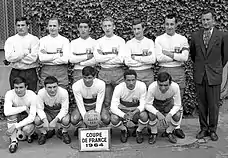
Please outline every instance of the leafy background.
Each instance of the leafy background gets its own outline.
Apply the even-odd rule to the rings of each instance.
[[[40,30],[38,36],[42,37],[48,34],[46,27],[48,19],[54,16],[61,19],[62,26],[59,33],[71,40],[79,37],[77,26],[79,19],[84,18],[90,19],[92,24],[91,35],[93,38],[97,39],[104,35],[104,34],[101,28],[101,20],[107,16],[112,16],[115,20],[116,29],[114,33],[122,37],[127,41],[133,37],[131,26],[132,19],[140,17],[144,21],[146,26],[145,35],[147,37],[154,40],[159,35],[164,34],[164,18],[167,13],[172,12],[177,13],[178,17],[178,23],[177,32],[186,36],[190,41],[190,34],[201,27],[201,12],[207,7],[214,9],[215,13],[216,27],[224,31],[227,30],[228,21],[228,16],[226,12],[228,8],[228,3],[224,0],[212,0],[208,1],[190,0],[50,0],[46,1],[42,0],[38,0],[34,2],[24,0],[23,5],[25,16],[31,21],[32,27],[38,26]],[[184,112],[185,115],[193,115],[197,106],[195,91],[195,86],[193,82],[192,61],[189,59],[185,64],[187,84],[183,100]],[[72,93],[71,86],[69,86],[71,107],[75,106],[75,102]],[[70,81],[69,85],[72,85],[72,65],[69,65],[69,73]],[[159,68],[156,63],[153,70],[157,72]]]

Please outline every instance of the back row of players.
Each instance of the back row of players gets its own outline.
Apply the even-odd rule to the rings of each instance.
[[[73,74],[74,83],[78,81],[82,78],[82,69],[86,66],[94,66],[99,63],[100,67],[98,77],[105,82],[104,107],[109,110],[114,88],[124,80],[124,73],[123,64],[127,65],[129,68],[137,73],[137,79],[145,83],[147,88],[154,80],[154,73],[151,65],[157,61],[161,67],[159,72],[168,72],[172,77],[175,82],[179,84],[181,95],[182,97],[185,86],[185,73],[182,62],[187,61],[189,53],[189,47],[187,39],[183,36],[175,32],[177,22],[174,14],[170,14],[165,17],[164,25],[166,33],[156,38],[155,43],[150,39],[146,38],[143,34],[145,28],[143,22],[138,19],[134,19],[132,26],[135,37],[126,43],[122,38],[114,34],[115,25],[113,19],[109,16],[102,21],[102,28],[105,34],[104,36],[97,40],[92,39],[89,34],[90,30],[90,21],[83,19],[79,21],[78,28],[80,38],[73,40],[69,45],[69,40],[58,33],[60,26],[59,20],[55,18],[48,20],[48,25],[49,35],[40,39],[28,33],[29,26],[25,18],[16,19],[17,34],[6,40],[5,47],[5,56],[7,61],[9,61],[12,68],[10,75],[10,81],[11,89],[14,89],[14,79],[18,76],[25,78],[28,83],[28,88],[37,92],[37,83],[38,79],[36,71],[38,64],[38,58],[42,66],[40,76],[42,86],[45,86],[45,79],[49,76],[55,76],[58,80],[58,85],[64,88],[68,87],[68,73],[67,62],[75,63]],[[180,102],[180,120],[174,133],[179,137],[184,138],[184,133],[180,128],[180,124],[183,113],[183,109]],[[113,118],[122,130],[121,140],[124,142],[126,141],[127,132],[124,126],[119,123],[117,118]],[[81,99],[77,105],[82,117],[86,112],[80,106],[83,100]],[[64,134],[62,136],[67,143],[70,140],[68,136]],[[123,113],[116,109],[119,117],[124,118]],[[95,109],[101,111],[102,114],[108,114],[108,110]],[[142,142],[140,135],[137,135],[137,142]],[[74,111],[72,116],[79,116],[78,111]],[[80,122],[74,122],[79,118],[75,118],[71,122],[76,124]],[[174,137],[169,137],[172,142],[176,142]],[[12,144],[14,145],[10,145],[10,149],[15,147],[17,143]],[[50,104],[49,106],[55,102],[52,97]],[[141,122],[146,124],[145,119],[142,119]],[[58,108],[51,105],[51,109]],[[46,141],[39,141],[41,145]],[[44,113],[40,119],[43,121]],[[74,92],[76,99],[77,97],[75,90]],[[160,114],[158,117],[164,119]],[[59,119],[55,119],[54,124]],[[137,127],[140,131],[141,126]],[[137,102],[134,98],[133,100]]]

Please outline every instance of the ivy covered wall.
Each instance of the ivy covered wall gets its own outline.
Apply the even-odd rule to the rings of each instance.
[[[101,28],[101,20],[106,16],[112,16],[116,21],[115,25],[116,25],[115,33],[123,38],[127,41],[133,37],[131,26],[132,19],[140,17],[146,24],[145,36],[154,40],[159,35],[164,34],[164,16],[170,12],[175,12],[178,16],[178,23],[177,32],[186,36],[190,41],[190,34],[200,28],[201,24],[201,12],[206,8],[213,8],[216,14],[215,18],[217,27],[225,32],[227,30],[228,20],[228,16],[227,12],[228,8],[228,3],[224,0],[209,0],[211,1],[203,0],[47,0],[49,1],[42,0],[30,1],[24,0],[24,14],[30,19],[32,26],[39,26],[40,32],[40,38],[48,34],[46,27],[48,21],[51,17],[56,16],[60,18],[62,23],[60,34],[61,34],[71,40],[79,37],[76,25],[80,18],[89,18],[92,23],[91,37],[97,39],[104,35],[104,34]],[[195,87],[193,82],[192,67],[192,63],[190,59],[185,64],[187,79],[187,84],[183,101],[185,115],[191,115],[197,105],[195,91]],[[70,97],[72,106],[74,106],[74,101],[71,88],[69,85]],[[69,65],[69,76],[71,79],[72,65]],[[155,73],[158,69],[158,67],[155,63]],[[70,85],[72,84],[72,80],[70,80]]]

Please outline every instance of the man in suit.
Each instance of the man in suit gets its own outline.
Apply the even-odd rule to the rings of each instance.
[[[223,33],[214,27],[214,12],[211,10],[205,10],[202,14],[202,22],[203,28],[196,32],[192,34],[191,40],[190,51],[191,57],[194,63],[194,79],[196,86],[198,101],[199,107],[198,105],[199,113],[200,131],[195,138],[202,139],[203,137],[210,136],[212,141],[218,141],[218,136],[216,132],[218,120],[219,109],[220,89],[222,81],[222,77],[223,67],[226,63],[227,60],[224,56],[224,44]]]

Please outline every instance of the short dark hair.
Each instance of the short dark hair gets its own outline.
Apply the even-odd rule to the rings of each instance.
[[[89,27],[91,27],[91,23],[90,20],[86,19],[80,19],[78,23],[78,27],[81,23],[84,23],[88,24]]]
[[[124,74],[124,79],[126,79],[126,76],[129,75],[134,75],[135,77],[136,78],[137,78],[137,74],[135,70],[129,69],[125,71]]]
[[[13,86],[15,84],[19,84],[24,83],[25,85],[26,86],[27,86],[27,82],[25,78],[20,76],[16,77],[13,79]]]
[[[46,84],[50,84],[57,83],[58,85],[58,81],[56,77],[52,76],[47,76],[44,81],[44,86],[48,85]]]
[[[25,17],[18,17],[17,19],[16,17],[15,24],[17,24],[17,22],[21,21],[25,21],[27,26],[28,24],[29,26],[29,22],[27,18]]]
[[[87,76],[92,75],[94,78],[96,74],[96,69],[91,66],[87,66],[82,69],[82,74],[83,76]]]
[[[139,18],[137,18],[133,20],[132,24],[133,26],[136,25],[141,24],[144,29],[145,25],[143,21]]]
[[[165,20],[167,17],[167,19],[171,19],[175,18],[175,24],[177,21],[177,17],[176,13],[169,13],[165,16]]]
[[[169,80],[169,84],[170,83],[172,82],[172,78],[170,74],[167,72],[160,72],[159,74],[158,72],[157,80],[160,82],[164,82],[168,80]]]
[[[205,9],[202,11],[202,15],[206,14],[211,13],[213,18],[214,18],[215,14],[214,10],[209,8],[206,8],[208,9]]]

